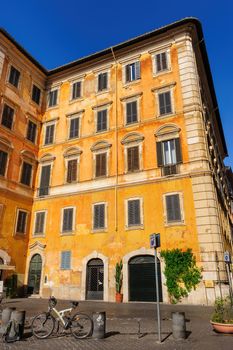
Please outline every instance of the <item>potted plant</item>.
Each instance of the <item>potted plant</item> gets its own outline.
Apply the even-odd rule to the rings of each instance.
[[[123,265],[122,260],[118,263],[117,261],[115,268],[115,274],[116,292],[116,301],[117,303],[121,303],[123,299],[123,294],[121,292],[122,285],[123,279],[123,275],[122,271]]]
[[[213,328],[216,332],[225,333],[233,333],[233,311],[232,302],[230,298],[231,297],[226,297],[225,299],[219,298],[216,299],[215,304],[215,310],[210,321],[213,327]]]

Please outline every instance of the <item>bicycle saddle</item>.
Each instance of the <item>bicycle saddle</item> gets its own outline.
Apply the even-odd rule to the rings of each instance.
[[[71,304],[75,307],[77,307],[79,303],[78,301],[70,301]]]

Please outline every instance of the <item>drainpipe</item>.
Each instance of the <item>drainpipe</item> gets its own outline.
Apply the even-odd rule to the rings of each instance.
[[[115,62],[115,232],[119,231],[118,230],[118,96],[117,77],[117,73],[118,63],[115,56],[113,49],[113,47],[111,47],[111,50],[113,58]]]

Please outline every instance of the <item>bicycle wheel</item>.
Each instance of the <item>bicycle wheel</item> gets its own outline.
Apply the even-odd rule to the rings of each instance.
[[[91,318],[88,315],[80,313],[77,313],[72,317],[71,322],[71,332],[77,339],[81,339],[86,338],[92,334],[93,327],[93,323]]]
[[[44,339],[50,336],[54,330],[55,322],[54,318],[48,313],[45,312],[38,315],[32,320],[31,327],[32,332],[36,337],[40,339]]]

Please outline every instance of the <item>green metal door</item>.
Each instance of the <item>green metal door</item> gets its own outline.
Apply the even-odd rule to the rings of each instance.
[[[39,254],[35,254],[31,259],[30,263],[28,279],[28,294],[39,294],[40,288],[41,275],[42,265],[42,260],[40,255]]]

